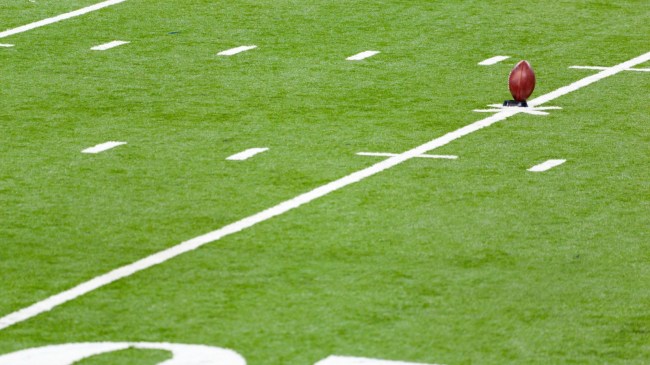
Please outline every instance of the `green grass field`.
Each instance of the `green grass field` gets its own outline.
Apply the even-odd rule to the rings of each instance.
[[[400,153],[491,115],[472,112],[509,98],[507,75],[518,60],[528,59],[538,76],[534,98],[598,72],[568,66],[612,66],[650,52],[650,1],[375,1],[129,0],[104,9],[1,39],[0,62],[0,318],[112,270],[234,222],[383,160],[355,154],[362,151]],[[0,355],[42,346],[84,342],[163,342],[231,348],[253,365],[312,365],[331,354],[429,364],[650,364],[650,72],[624,71],[547,103],[562,108],[544,116],[519,114],[430,152],[460,156],[457,160],[415,158],[276,217],[111,284],[0,331]],[[87,6],[101,0],[4,0],[0,6],[0,32]],[[171,357],[170,352],[131,349],[88,358],[74,365],[157,364]],[[97,154],[83,154],[81,150],[108,141],[124,141],[128,144]],[[270,149],[243,162],[225,158],[254,146]],[[550,159],[567,159],[565,164],[538,174],[526,169]],[[255,49],[226,58],[216,53],[242,45],[258,45]],[[131,42],[100,53],[89,48],[117,39]],[[369,49],[382,52],[363,61],[345,61],[347,57]],[[511,57],[490,67],[476,64],[497,54]]]

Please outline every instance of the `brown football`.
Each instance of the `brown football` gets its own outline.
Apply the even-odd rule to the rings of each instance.
[[[511,72],[509,76],[509,88],[514,100],[524,102],[532,94],[535,87],[535,75],[533,69],[527,61],[521,60]]]

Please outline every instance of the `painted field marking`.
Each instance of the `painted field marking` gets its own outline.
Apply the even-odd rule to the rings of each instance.
[[[127,0],[108,0],[103,2],[77,10],[56,16],[15,28],[0,32],[0,38],[4,38],[13,35],[21,33],[37,28],[82,15],[110,6],[121,3]]]
[[[109,141],[83,150],[80,152],[90,154],[96,154],[116,147],[122,145],[127,144],[127,142],[126,142]]]
[[[477,121],[390,158],[326,184],[223,227],[183,242],[132,263],[96,277],[50,297],[0,318],[0,330],[4,329],[50,310],[97,289],[151,267],[165,262],[180,255],[194,250],[202,246],[243,230],[299,207],[321,197],[384,171],[425,153],[520,113],[519,108],[510,108],[515,110],[506,109],[488,117]],[[555,90],[529,101],[529,105],[538,106],[625,70],[626,69],[650,60],[650,51],[639,56]]]
[[[488,65],[492,65],[510,58],[509,56],[495,56],[491,58],[489,58],[487,59],[478,63],[478,65],[484,65],[482,66]]]
[[[332,355],[316,363],[315,365],[428,365],[426,364],[398,361],[385,360],[366,358],[357,357],[337,356]],[[435,363],[430,365],[436,365]]]
[[[246,150],[228,157],[227,156],[226,160],[235,160],[240,161],[248,159],[252,157],[257,154],[267,151],[270,148],[251,148]]]
[[[363,59],[371,57],[381,52],[379,51],[365,51],[346,58],[346,60],[353,61],[363,60]]]
[[[8,48],[10,47],[14,47],[14,44],[0,44],[0,47]]]
[[[127,349],[154,350],[163,350],[171,352],[171,358],[158,364],[174,365],[246,365],[245,359],[235,351],[227,349],[203,345],[174,344],[170,343],[130,342],[97,342],[93,343],[72,343],[39,347],[22,350],[0,356],[0,365],[74,365],[89,357],[110,353]]]
[[[118,46],[130,43],[129,41],[124,41],[116,40],[104,44],[92,47],[91,50],[100,51],[104,51],[113,48],[118,47]]]
[[[163,350],[171,353],[171,358],[157,364],[161,365],[246,365],[246,359],[234,350],[204,345],[169,343],[135,342],[87,342],[85,343],[72,343],[49,345],[25,349],[6,354],[0,355],[0,365],[73,365],[89,357],[111,353],[127,349],[152,350]],[[319,361],[314,365],[428,365],[408,362],[355,357],[335,356],[333,355]]]
[[[253,45],[251,46],[242,46],[226,50],[218,53],[217,55],[222,56],[230,56],[243,52],[257,48],[257,46]]]
[[[519,109],[523,113],[533,115],[539,115],[544,116],[550,114],[544,110],[559,110],[563,108],[557,106],[539,107],[520,107],[504,106],[501,104],[491,104],[487,105],[492,109],[476,109],[472,111],[477,112],[483,113],[496,112],[501,112],[499,111],[515,108]]]
[[[608,69],[608,67],[596,66],[571,66],[568,68],[573,69],[579,69],[598,70],[604,70]],[[623,71],[627,71],[646,72],[650,72],[650,69],[646,68],[629,68]]]
[[[357,155],[364,156],[388,157],[394,157],[400,155],[398,154],[393,153],[373,152],[358,152]],[[444,159],[458,159],[458,156],[452,155],[440,155],[420,154],[422,155],[414,156],[416,158],[423,158]]]
[[[541,172],[546,171],[552,168],[560,165],[566,162],[566,160],[564,159],[552,159],[539,164],[534,166],[528,169],[527,171],[534,172]]]

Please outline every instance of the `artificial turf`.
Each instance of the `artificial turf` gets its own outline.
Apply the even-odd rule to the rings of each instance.
[[[151,1],[130,0],[109,8],[0,40],[16,46],[0,49],[0,207],[0,317],[120,266],[238,220],[382,160],[355,155],[361,151],[399,153],[487,116],[471,112],[508,98],[507,74],[519,59],[529,60],[539,80],[533,97],[545,94],[598,71],[568,69],[571,65],[612,66],[650,51],[650,5],[647,1],[465,2],[390,1]],[[650,362],[650,250],[650,107],[650,73],[625,71],[551,102],[563,108],[545,117],[521,114],[431,152],[458,155],[458,160],[414,159],[292,211],[96,291],[39,316],[0,331],[0,354],[41,346],[75,342],[128,341],[200,344],[235,349],[252,365],[309,365],[334,354],[434,364],[644,364]],[[10,1],[0,6],[0,25],[8,29],[92,4],[88,1]],[[156,364],[166,358],[158,351],[130,350],[86,359],[82,364]],[[81,154],[80,150],[113,139],[129,144],[97,155]],[[525,169],[551,158],[567,158],[567,163],[543,173],[529,173]],[[251,147],[269,147],[268,151],[240,163],[224,158]],[[253,43],[259,48],[230,57],[215,56],[219,51]],[[118,39],[132,42],[104,52],[90,51],[90,47]],[[357,63],[344,59],[367,49],[382,53]],[[512,57],[495,65],[478,67],[477,63],[498,54]]]

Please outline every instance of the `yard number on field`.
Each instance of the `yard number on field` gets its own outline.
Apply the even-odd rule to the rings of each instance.
[[[164,350],[169,352],[171,358],[160,364],[171,365],[246,365],[246,360],[239,354],[232,350],[203,345],[137,342],[97,342],[95,343],[77,343],[53,345],[23,350],[0,356],[0,365],[72,365],[77,362],[90,357],[133,348],[147,350]],[[427,365],[422,364],[364,358],[336,356],[331,356],[316,363],[315,365]]]

